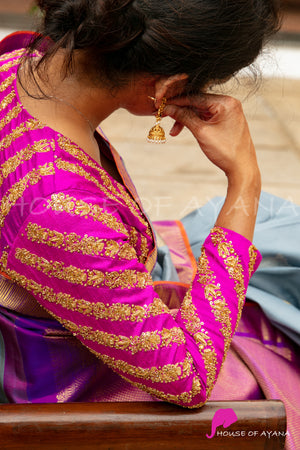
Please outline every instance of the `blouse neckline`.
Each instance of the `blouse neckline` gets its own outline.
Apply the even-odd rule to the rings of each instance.
[[[110,144],[100,131],[98,126],[95,130],[94,135],[96,139],[99,151],[101,151],[99,143],[99,138],[104,145],[107,151],[106,155],[114,162],[116,169],[122,180],[123,184],[118,181],[93,158],[81,147],[74,141],[69,137],[46,124],[36,117],[31,114],[25,107],[22,102],[19,94],[17,80],[17,76],[14,81],[14,88],[16,96],[17,101],[21,108],[23,112],[27,115],[29,119],[34,120],[42,129],[47,129],[53,133],[59,138],[67,140],[71,145],[75,147],[82,152],[91,162],[97,166],[98,170],[103,171],[105,175],[109,177],[111,181],[115,183],[122,188],[128,189],[119,167],[111,150]],[[16,73],[19,70],[20,64],[16,65]]]

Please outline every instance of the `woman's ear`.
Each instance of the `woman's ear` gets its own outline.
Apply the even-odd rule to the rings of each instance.
[[[169,98],[174,97],[181,94],[187,82],[188,76],[187,74],[178,74],[165,78],[159,78],[155,83],[155,90],[156,106],[160,104],[163,97]]]

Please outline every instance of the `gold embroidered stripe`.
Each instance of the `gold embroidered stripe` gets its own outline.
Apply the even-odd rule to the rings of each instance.
[[[60,192],[51,196],[51,200],[48,200],[47,208],[50,208],[55,211],[63,211],[69,214],[74,215],[81,217],[87,218],[91,218],[96,221],[103,223],[108,227],[114,230],[122,233],[128,236],[128,232],[124,224],[111,214],[107,212],[102,208],[96,204],[88,203],[82,200],[79,200],[75,198]]]
[[[198,281],[204,288],[205,297],[209,302],[213,313],[217,321],[221,323],[222,325],[221,331],[225,339],[225,352],[227,352],[230,345],[232,335],[231,312],[223,295],[221,291],[220,286],[216,281],[216,277],[210,268],[208,259],[206,253],[203,248],[201,255],[199,259],[198,268],[198,272],[199,276]]]
[[[16,78],[16,74],[13,74],[11,75],[0,84],[0,93],[4,92],[13,82]]]
[[[62,149],[66,151],[74,157],[79,160],[84,164],[96,170],[99,174],[106,188],[107,188],[118,197],[120,197],[121,193],[116,189],[111,180],[103,169],[97,164],[88,157],[80,148],[73,144],[72,144],[70,140],[65,137],[61,137],[58,141],[59,145]],[[126,200],[122,197],[123,201],[129,206],[126,202],[128,201],[135,209],[139,210],[138,206],[133,200],[122,185],[120,185],[120,189],[122,190],[122,195],[126,196]]]
[[[8,215],[11,209],[22,196],[29,185],[35,185],[41,180],[43,176],[54,175],[55,171],[52,163],[47,163],[38,168],[31,171],[22,179],[16,183],[9,189],[8,193],[4,195],[1,201],[0,206],[0,228],[3,227],[6,216]]]
[[[0,263],[0,267],[3,272],[7,271],[6,270],[7,265],[8,253],[7,251],[3,251],[1,255]]]
[[[117,360],[113,357],[99,353],[89,348],[90,351],[100,357],[104,363],[105,363],[115,370],[120,371],[129,375],[150,381],[154,383],[167,383],[183,379],[187,377],[192,373],[193,361],[191,356],[187,351],[187,356],[182,362],[173,364],[167,364],[161,367],[142,368],[140,367],[134,366],[122,360]],[[51,314],[55,319],[72,332],[74,336],[77,336],[79,327],[71,321],[62,318],[51,312]]]
[[[208,398],[216,380],[217,360],[216,352],[213,346],[213,343],[210,338],[208,332],[204,327],[204,322],[201,322],[197,314],[197,310],[192,301],[191,288],[184,298],[181,309],[181,316],[185,324],[187,331],[194,337],[195,341],[198,345],[199,350],[204,362],[206,373],[207,371],[207,387],[206,392]]]
[[[24,49],[18,49],[8,53],[6,53],[0,57],[0,61],[10,60],[11,59],[17,57],[23,56],[24,54]]]
[[[105,172],[104,170],[100,170],[97,168],[100,175],[104,184],[110,191],[109,196],[114,199],[121,199],[130,210],[134,216],[138,218],[141,223],[146,227],[146,231],[149,236],[152,236],[150,228],[148,221],[143,218],[142,213],[138,205],[132,197],[128,194],[123,185],[118,184],[118,189],[115,187],[111,180]]]
[[[20,150],[17,154],[5,161],[0,168],[0,187],[2,184],[4,179],[6,178],[17,169],[17,167],[25,161],[30,160],[34,154],[39,153],[45,153],[54,150],[54,141],[50,141],[46,139],[37,142],[32,145],[28,145],[25,149]]]
[[[113,369],[120,371],[128,375],[153,382],[154,383],[168,383],[184,379],[192,373],[192,365],[193,363],[191,355],[187,353],[185,360],[179,363],[171,364],[167,364],[161,367],[142,368],[130,364],[122,360],[117,360],[113,357],[107,356],[109,355],[100,354],[100,358],[109,366]],[[54,316],[64,326],[72,331],[70,327],[72,324],[65,320]],[[99,353],[91,351],[99,356]]]
[[[119,183],[119,192],[115,187],[106,172],[94,162],[78,147],[70,142],[70,140],[62,136],[58,141],[59,146],[84,164],[96,170],[99,174],[102,180],[103,184],[102,186],[107,196],[112,199],[121,203],[120,199],[124,202],[133,214],[139,219],[141,223],[147,227],[147,234],[151,236],[151,231],[148,222],[142,216],[140,209],[136,203],[127,192],[123,186]]]
[[[56,161],[57,166],[59,169],[69,171],[77,174],[92,182],[103,192],[110,198],[115,201],[121,204],[124,203],[127,205],[135,217],[137,217],[144,226],[148,226],[148,222],[144,220],[140,212],[137,208],[136,203],[127,195],[127,197],[117,192],[109,178],[106,174],[105,175],[103,170],[100,170],[96,163],[90,162],[86,155],[83,154],[84,158],[77,158],[82,162],[91,167],[95,169],[100,173],[103,184],[101,183],[94,177],[89,173],[85,171],[82,167],[59,158]],[[75,154],[72,151],[72,156],[80,154],[78,149]],[[114,192],[113,195],[110,191]],[[111,190],[109,191],[107,187]]]
[[[65,137],[61,137],[58,141],[58,143],[61,149],[64,150],[80,161],[84,164],[96,170],[99,174],[104,184],[103,188],[105,189],[105,193],[111,198],[115,198],[111,196],[112,192],[108,192],[108,187],[112,191],[117,192],[117,198],[120,197],[120,193],[116,191],[110,179],[102,168],[88,157],[80,148],[73,144],[72,144],[70,140]],[[132,200],[130,196],[129,197],[125,190],[126,194],[131,203],[131,206],[138,207]]]
[[[77,328],[77,333],[81,335],[83,339],[98,343],[101,345],[119,350],[128,351],[133,355],[143,351],[154,351],[162,348],[171,346],[174,344],[180,345],[185,344],[185,340],[184,335],[181,329],[177,327],[170,329],[164,329],[161,331],[145,332],[138,336],[130,336],[130,337],[112,334],[91,329],[93,327],[79,326]]]
[[[136,247],[138,239],[138,234],[136,228],[132,227],[131,228],[129,234],[129,240],[130,244],[134,247]]]
[[[56,395],[57,403],[65,403],[71,400],[73,396],[76,392],[77,388],[77,383],[74,383],[70,386],[69,386],[61,391]]]
[[[136,229],[137,228],[131,227],[129,233],[129,242],[131,246],[135,248],[137,253],[140,252],[140,255],[138,255],[138,260],[143,264],[144,264],[147,258],[149,252],[147,240],[146,236],[140,235],[140,245],[138,245],[138,241],[139,241],[138,237],[138,233]]]
[[[0,124],[0,131],[14,119],[19,115],[22,110],[21,106],[18,103],[18,105],[8,112],[6,116],[1,119]]]
[[[252,244],[249,248],[249,259],[250,257],[249,266],[249,280],[253,274],[254,270],[255,262],[256,264],[257,254],[257,250],[255,246],[253,245]]]
[[[230,278],[234,280],[235,286],[235,290],[237,294],[238,298],[238,309],[239,311],[237,321],[237,326],[241,316],[246,294],[246,290],[244,282],[244,277],[242,264],[240,262],[239,258],[234,249],[231,241],[227,241],[226,237],[227,233],[220,227],[216,227],[211,230],[211,238],[214,245],[218,247],[218,253],[223,259]]]
[[[108,193],[107,189],[94,177],[89,173],[82,168],[81,166],[71,163],[60,158],[57,158],[55,162],[57,166],[59,169],[74,173],[80,176],[93,183],[103,192],[107,195]],[[110,193],[110,198],[111,198],[119,203],[120,203],[120,199],[112,197]]]
[[[123,375],[119,375],[126,381],[142,390],[147,392],[152,395],[164,401],[181,405],[184,403],[185,405],[192,402],[192,401],[195,396],[200,394],[201,390],[201,385],[199,377],[195,376],[192,383],[192,388],[191,390],[177,395],[166,393],[162,391],[149,387],[141,383],[133,382],[128,378]],[[198,408],[204,405],[205,402],[202,402],[192,407],[193,408]],[[96,352],[92,351],[100,360],[102,356]]]
[[[167,364],[161,367],[142,368],[134,366],[122,360],[116,360],[115,358],[102,354],[101,357],[102,360],[111,367],[116,370],[116,369],[128,375],[143,379],[148,380],[154,383],[168,383],[180,380],[185,378],[189,376],[192,371],[192,362],[189,354],[184,361],[180,363],[171,364]]]
[[[81,236],[73,232],[69,234],[65,232],[62,233],[52,229],[42,227],[35,223],[30,222],[26,227],[27,238],[33,242],[36,242],[47,245],[50,247],[61,248],[69,252],[74,253],[74,252],[86,255],[99,256],[105,256],[111,258],[116,258],[128,260],[132,260],[136,259],[136,253],[132,247],[128,243],[120,244],[113,240],[100,239],[96,237],[87,235]]]
[[[13,89],[8,95],[6,95],[0,103],[0,110],[2,110],[6,108],[13,100],[16,97],[15,92]]]
[[[81,269],[75,266],[65,266],[63,262],[59,261],[49,261],[32,253],[25,249],[16,248],[15,257],[20,260],[23,264],[30,266],[43,273],[49,277],[53,277],[67,281],[74,284],[77,284],[88,287],[94,287],[105,286],[112,289],[117,288],[125,289],[136,288],[142,289],[153,284],[150,274],[147,272],[139,272],[135,270],[130,270],[107,272],[96,270]]]
[[[97,319],[101,319],[113,321],[130,321],[136,323],[142,322],[151,317],[156,317],[165,314],[170,314],[169,310],[160,299],[154,298],[153,302],[146,306],[139,306],[119,303],[105,304],[101,302],[93,303],[83,299],[78,299],[64,292],[56,292],[48,286],[40,284],[19,274],[15,271],[7,269],[7,253],[4,251],[1,260],[1,267],[12,279],[34,295],[39,295],[48,302],[57,304],[71,311],[80,313],[87,316],[91,316]]]
[[[78,325],[71,321],[65,321],[57,316],[54,317],[61,322],[76,336],[80,335],[84,340],[88,340],[98,344],[118,350],[127,351],[133,355],[140,352],[145,351],[145,352],[152,351],[171,346],[174,344],[181,345],[185,344],[185,338],[182,330],[177,327],[170,329],[163,329],[162,331],[144,332],[139,336],[128,336],[117,335],[94,329],[92,327],[86,326]],[[188,370],[189,366],[185,369]]]
[[[19,63],[21,59],[20,56],[19,58],[12,60],[6,63],[1,66],[0,67],[0,73],[6,72],[13,67],[17,66]]]
[[[140,258],[142,263],[144,263],[146,260],[149,252],[148,248],[148,244],[146,236],[142,235],[141,236],[141,245],[140,243],[141,258]]]
[[[8,135],[3,138],[0,142],[0,150],[5,149],[9,147],[16,139],[20,137],[25,133],[32,130],[35,130],[44,128],[44,125],[42,124],[38,121],[34,119],[31,119],[17,127]]]

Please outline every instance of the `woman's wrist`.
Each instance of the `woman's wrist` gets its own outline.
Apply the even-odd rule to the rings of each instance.
[[[259,191],[261,188],[261,175],[259,167],[257,163],[250,165],[245,164],[242,168],[238,169],[226,174],[228,181],[228,188],[238,189],[245,190],[249,189]]]
[[[236,231],[250,240],[252,240],[253,236],[257,212],[261,190],[261,178],[258,166],[255,170],[249,171],[246,173],[240,173],[233,177],[228,177],[228,188],[227,193],[223,207],[217,219],[216,225]]]

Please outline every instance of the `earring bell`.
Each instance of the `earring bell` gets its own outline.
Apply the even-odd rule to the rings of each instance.
[[[156,121],[155,125],[151,128],[148,135],[147,140],[150,143],[154,143],[158,144],[165,143],[166,141],[165,133],[162,127],[160,126],[161,118],[163,111],[166,105],[166,101],[167,101],[166,97],[163,97],[162,101],[157,113],[156,117]]]

